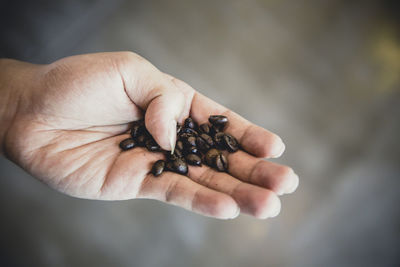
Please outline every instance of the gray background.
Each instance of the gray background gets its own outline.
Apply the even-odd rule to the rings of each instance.
[[[286,154],[277,161],[292,166],[300,176],[300,186],[295,194],[282,197],[282,213],[276,218],[264,221],[242,215],[236,220],[224,221],[201,217],[178,208],[147,200],[135,200],[119,202],[105,202],[74,199],[51,190],[5,159],[0,158],[0,266],[400,266],[400,141],[400,67],[399,8],[394,1],[224,1],[43,1],[0,1],[0,55],[38,63],[47,63],[68,55],[100,51],[131,50],[141,54],[162,70],[184,80],[203,93],[231,108],[252,121],[281,135],[287,146]]]

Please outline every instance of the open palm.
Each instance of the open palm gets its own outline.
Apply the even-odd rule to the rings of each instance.
[[[279,195],[293,192],[298,184],[298,178],[291,168],[263,160],[262,158],[279,156],[285,148],[280,138],[266,130],[251,123],[231,111],[200,94],[183,82],[161,72],[145,60],[133,53],[122,52],[84,55],[66,58],[49,65],[37,66],[36,78],[31,87],[21,99],[14,121],[6,137],[6,149],[9,157],[33,175],[57,190],[76,197],[96,199],[113,200],[140,198],[151,198],[177,205],[204,215],[220,218],[234,218],[240,211],[260,218],[275,217],[280,211]],[[150,152],[142,147],[122,152],[117,144],[128,136],[129,123],[142,117],[146,110],[145,125],[159,144],[165,149],[170,149],[171,119],[180,122],[189,115],[199,123],[206,122],[210,114],[222,114],[228,117],[230,122],[226,130],[237,138],[244,150],[228,155],[229,173],[220,173],[206,166],[198,167],[190,166],[188,176],[167,172],[156,178],[148,173],[155,160],[163,158],[163,154]]]

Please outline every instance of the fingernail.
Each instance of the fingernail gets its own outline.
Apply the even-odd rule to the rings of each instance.
[[[297,174],[294,174],[295,178],[294,176],[294,180],[293,183],[290,189],[286,192],[287,194],[292,193],[296,190],[299,184],[299,178]]]
[[[276,158],[280,157],[283,153],[285,150],[285,145],[281,139],[281,138],[278,137],[276,142],[273,145],[271,149],[271,157]]]
[[[270,213],[269,217],[272,218],[277,216],[280,212],[281,208],[281,204],[279,200],[275,202],[270,212]]]
[[[233,219],[237,218],[240,214],[240,209],[239,206],[235,214],[233,214],[235,215],[230,218]]]
[[[176,132],[177,122],[174,120],[172,120],[169,127],[169,137],[171,152],[172,155],[174,152],[176,141]]]

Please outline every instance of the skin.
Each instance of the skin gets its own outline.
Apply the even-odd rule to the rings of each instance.
[[[237,114],[199,93],[184,82],[160,71],[145,59],[131,52],[117,52],[80,55],[61,59],[49,65],[35,65],[8,59],[0,59],[0,118],[2,126],[0,130],[1,153],[32,175],[58,191],[74,197],[104,200],[121,200],[141,198],[154,199],[173,204],[203,215],[222,219],[235,218],[242,212],[259,218],[275,217],[279,213],[281,206],[278,195],[294,192],[298,185],[298,176],[289,167],[270,162],[263,159],[278,157],[283,153],[285,146],[278,136],[246,120]],[[221,173],[207,167],[190,167],[188,177],[169,172],[165,172],[157,178],[149,174],[152,164],[163,157],[161,153],[152,153],[141,147],[122,152],[117,144],[128,136],[129,123],[143,117],[144,110],[146,127],[163,149],[171,150],[176,138],[175,130],[176,122],[181,122],[190,115],[199,123],[206,123],[210,114],[224,114],[230,119],[226,130],[237,138],[244,150],[227,155],[229,162],[229,173]]]

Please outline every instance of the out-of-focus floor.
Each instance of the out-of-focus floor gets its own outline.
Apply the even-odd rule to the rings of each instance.
[[[74,199],[51,190],[5,159],[0,159],[0,260],[1,266],[313,266],[400,266],[400,43],[398,9],[391,1],[176,1],[120,1],[87,1],[2,1],[0,56],[7,56],[38,63],[46,63],[67,55],[99,51],[132,50],[147,58],[161,69],[184,80],[203,93],[226,105],[250,120],[281,135],[287,146],[286,154],[277,161],[292,166],[300,176],[300,186],[295,194],[282,197],[282,213],[276,218],[264,221],[245,216],[227,222],[206,218],[155,201],[139,200],[116,202],[105,202]]]

